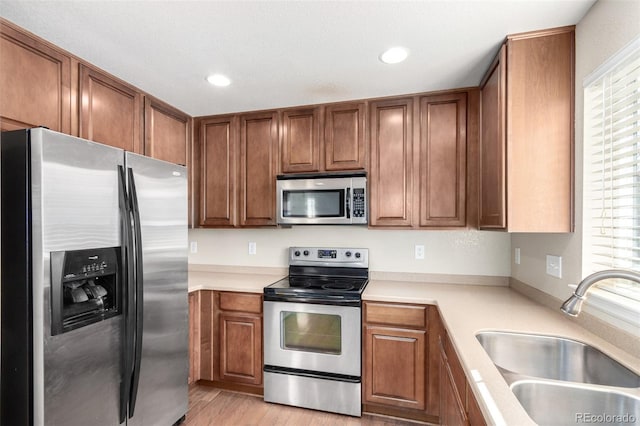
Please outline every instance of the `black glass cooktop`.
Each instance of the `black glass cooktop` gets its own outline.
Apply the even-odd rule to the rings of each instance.
[[[265,288],[265,293],[268,293],[267,289],[272,289],[273,291],[281,294],[285,293],[292,294],[315,293],[322,294],[360,294],[364,289],[368,282],[368,278],[356,277],[341,277],[319,276],[289,276]]]

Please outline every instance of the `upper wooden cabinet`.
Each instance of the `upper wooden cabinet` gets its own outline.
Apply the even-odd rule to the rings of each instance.
[[[503,229],[513,232],[573,232],[573,201],[574,97],[575,63],[574,26],[509,36],[481,84],[481,106],[480,227],[484,229]]]
[[[447,228],[466,227],[469,223],[467,199],[470,191],[467,178],[468,152],[472,152],[476,159],[476,151],[469,151],[469,141],[477,141],[477,137],[470,139],[468,133],[477,132],[478,99],[477,91],[469,90],[378,101],[370,103],[370,164],[369,168],[370,208],[370,227]],[[468,129],[469,118],[476,120],[476,126]],[[469,93],[476,94],[472,98]]]
[[[506,125],[505,101],[506,81],[506,46],[503,45],[485,77],[481,90],[481,150],[480,157],[481,169],[480,184],[481,188],[480,205],[480,227],[485,228],[493,228],[502,229],[506,228],[506,187],[505,183],[506,149],[505,137]]]
[[[189,165],[191,137],[191,117],[125,83],[7,21],[0,18],[0,111],[0,130],[11,130],[41,126],[57,131],[91,140],[178,164]]]
[[[239,210],[239,225],[244,226],[257,226],[276,225],[276,209],[275,205],[276,189],[276,175],[278,144],[278,115],[276,111],[263,113],[245,114],[240,116],[240,146],[238,206]]]
[[[0,19],[0,130],[14,130],[39,126],[45,126],[52,130],[69,134],[71,130],[71,60],[69,56],[23,31],[19,30],[4,20]]]
[[[350,170],[364,169],[366,158],[366,139],[365,135],[366,107],[365,103],[349,103],[329,105],[325,108],[324,121],[325,169],[329,171]]]
[[[200,120],[199,127],[200,160],[198,166],[200,170],[200,198],[199,225],[206,227],[210,226],[231,227],[237,225],[236,204],[238,136],[238,118],[234,116],[221,116]]]
[[[298,109],[287,109],[282,111],[281,136],[281,172],[286,173],[331,171],[365,169],[365,103],[347,103]]]
[[[190,141],[191,143],[190,128],[191,118],[187,115],[176,109],[152,97],[146,96],[144,100],[144,130],[145,139],[144,144],[144,154],[154,158],[185,166],[189,166]]]
[[[134,88],[116,80],[110,76],[81,64],[79,72],[80,137],[133,152],[142,153],[141,139],[142,95]]]
[[[320,137],[319,132],[320,108],[309,108],[307,109],[285,110],[282,115],[281,133],[282,141],[281,145],[282,153],[282,172],[286,173],[297,172],[316,172],[320,170],[320,160],[319,151]]]
[[[419,145],[417,153],[418,159],[419,180],[417,186],[419,197],[419,215],[418,226],[423,227],[466,227],[466,200],[467,104],[467,94],[462,92],[442,95],[420,97],[420,126]]]
[[[368,179],[370,194],[370,226],[411,227],[413,223],[412,211],[413,175],[412,161],[413,157],[413,98],[407,98],[374,102],[370,104],[370,170]]]
[[[199,225],[203,227],[268,226],[276,225],[275,212],[275,190],[278,144],[278,112],[267,112],[237,115],[206,117],[197,119],[198,134],[200,175]]]

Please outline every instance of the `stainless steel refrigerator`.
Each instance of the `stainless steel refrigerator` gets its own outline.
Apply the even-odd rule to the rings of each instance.
[[[187,183],[186,168],[41,128],[3,133],[0,138],[1,184],[1,425],[171,425],[183,419],[188,407]]]

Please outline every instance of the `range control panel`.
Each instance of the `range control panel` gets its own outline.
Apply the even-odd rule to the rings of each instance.
[[[368,268],[368,249],[364,248],[354,248],[300,247],[290,247],[289,252],[289,265],[306,266],[315,266],[356,267],[361,267]]]

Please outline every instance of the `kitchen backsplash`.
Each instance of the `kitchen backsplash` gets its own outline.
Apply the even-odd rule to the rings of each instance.
[[[297,226],[287,229],[194,229],[189,231],[189,241],[197,244],[197,253],[189,253],[189,262],[193,264],[210,264],[248,266],[287,267],[287,249],[291,246],[352,246],[365,247],[370,250],[370,271],[468,275],[511,276],[510,255],[510,236],[505,233],[485,231],[450,231],[370,230],[365,227],[345,226]],[[424,259],[415,259],[415,245],[424,245]],[[249,254],[249,243],[255,243],[255,254]]]

